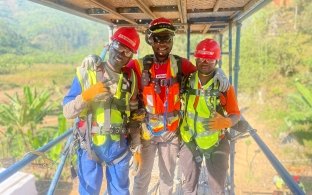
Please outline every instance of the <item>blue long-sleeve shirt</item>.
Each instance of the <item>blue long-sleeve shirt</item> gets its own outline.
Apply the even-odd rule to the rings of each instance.
[[[64,98],[63,101],[63,105],[65,105],[69,102],[73,100],[79,95],[83,92],[82,91],[81,86],[77,77],[76,75],[73,80],[72,84],[67,94]]]

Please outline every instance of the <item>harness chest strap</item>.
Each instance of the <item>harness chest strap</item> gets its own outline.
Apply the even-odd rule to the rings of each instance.
[[[123,126],[112,126],[112,125],[108,128],[110,129],[105,129],[104,126],[100,127],[96,125],[93,125],[91,128],[91,132],[97,134],[101,135],[118,134],[127,134],[129,133],[127,129]]]

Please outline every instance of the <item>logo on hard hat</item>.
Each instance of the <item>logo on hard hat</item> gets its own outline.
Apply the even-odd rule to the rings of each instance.
[[[160,24],[164,24],[173,25],[169,22],[160,21],[153,24],[153,26],[155,26]],[[150,24],[150,26],[151,26],[151,25]]]
[[[214,55],[214,52],[210,51],[200,50],[197,51],[198,54],[209,55]]]
[[[118,37],[126,41],[132,45],[134,48],[136,44],[134,41],[127,37],[122,34],[119,34]]]

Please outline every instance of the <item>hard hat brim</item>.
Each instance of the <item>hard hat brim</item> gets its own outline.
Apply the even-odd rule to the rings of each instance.
[[[173,25],[164,23],[161,23],[150,27],[149,30],[152,33],[158,33],[166,31],[170,31],[169,32],[174,34],[176,32],[176,28]]]

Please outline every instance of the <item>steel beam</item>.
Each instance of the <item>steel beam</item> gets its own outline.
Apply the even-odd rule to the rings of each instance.
[[[204,17],[194,18],[190,18],[188,19],[188,23],[202,23],[217,22],[229,22],[230,18],[229,16],[224,16],[222,17]]]
[[[210,8],[206,9],[188,9],[187,12],[188,14],[205,13],[209,13],[213,12],[213,8]],[[239,7],[233,7],[231,8],[219,8],[217,12],[215,13],[222,12],[232,12],[243,11],[243,8]]]
[[[179,7],[178,9],[179,5],[177,1],[177,6],[173,5],[158,6],[154,6],[150,7],[150,10],[153,12],[177,12],[179,11]]]
[[[233,21],[236,22],[241,22],[265,6],[273,0],[253,0],[244,6],[244,11],[240,13],[235,17],[234,17]]]
[[[138,13],[143,13],[143,11],[138,7],[119,7],[115,9],[117,10],[116,11],[119,13],[127,14]]]

